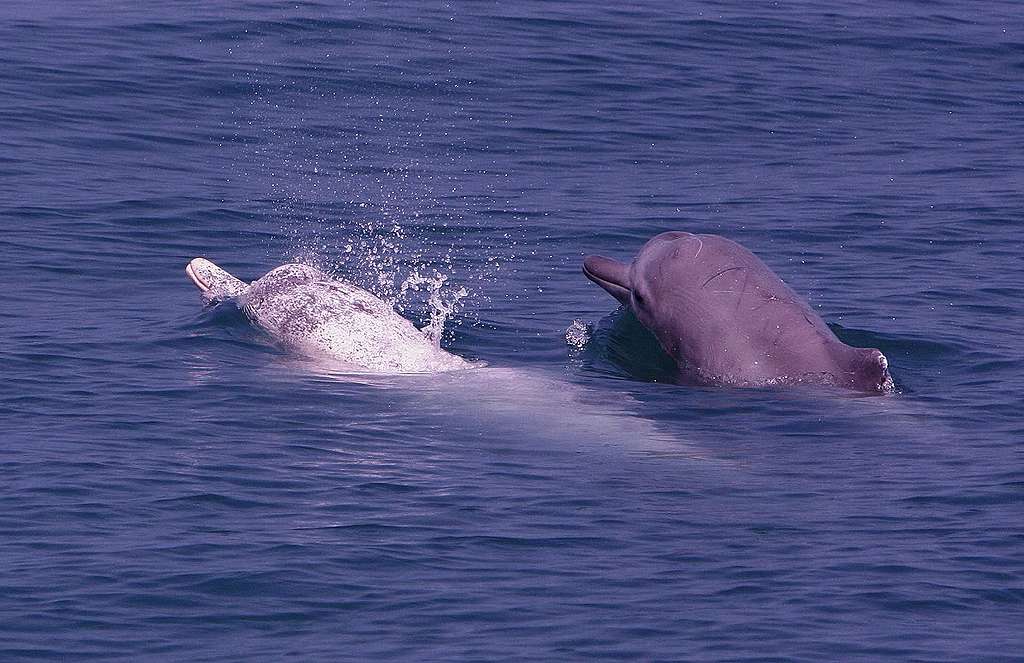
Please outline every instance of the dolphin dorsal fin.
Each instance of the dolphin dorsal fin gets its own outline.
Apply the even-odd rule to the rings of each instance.
[[[194,258],[185,268],[186,273],[200,290],[205,300],[210,301],[220,301],[237,297],[241,295],[249,288],[248,284],[232,275],[212,262],[204,258]]]

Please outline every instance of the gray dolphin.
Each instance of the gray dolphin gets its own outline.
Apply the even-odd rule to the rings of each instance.
[[[307,355],[330,358],[347,370],[381,373],[429,373],[473,367],[471,363],[440,348],[439,343],[397,313],[393,307],[365,290],[330,276],[308,265],[288,264],[276,268],[251,284],[245,283],[205,258],[194,258],[185,270],[207,301],[234,300],[249,319],[287,347]]]
[[[664,349],[678,363],[682,378],[699,383],[735,386],[761,386],[804,383],[823,384],[869,392],[892,391],[893,385],[885,356],[877,349],[854,348],[841,342],[815,312],[764,263],[744,247],[724,237],[668,231],[649,240],[630,265],[600,256],[586,256],[582,272],[634,313],[638,320],[655,335]]]

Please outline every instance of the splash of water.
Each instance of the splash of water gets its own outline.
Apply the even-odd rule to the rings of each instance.
[[[591,326],[582,320],[575,318],[565,332],[565,339],[568,345],[575,350],[582,350],[590,340],[592,335],[592,330]]]
[[[449,276],[436,271],[431,276],[425,276],[416,270],[405,279],[400,287],[399,298],[404,297],[409,291],[426,291],[428,295],[427,304],[429,308],[429,322],[421,329],[439,348],[448,320],[460,310],[462,301],[469,295],[469,291],[463,287],[446,287]]]
[[[472,118],[456,105],[444,105],[450,112],[440,113],[411,99],[363,85],[322,90],[315,75],[301,86],[276,76],[272,69],[254,69],[247,81],[254,89],[248,108],[240,109],[234,121],[237,134],[251,137],[252,152],[246,162],[232,164],[232,174],[256,182],[267,197],[249,202],[269,220],[266,236],[268,259],[279,260],[282,254],[353,283],[394,305],[400,313],[429,320],[423,330],[438,343],[456,315],[475,317],[478,305],[490,302],[489,284],[504,265],[517,261],[517,231],[507,229],[502,239],[492,227],[494,203],[486,198],[501,175],[495,171],[483,185],[476,173],[461,164],[463,151],[458,147]],[[467,174],[474,172],[472,198],[464,190]],[[526,222],[512,213],[503,228]],[[486,215],[478,215],[473,203],[480,200]],[[309,70],[315,73],[319,62],[310,62]],[[450,54],[454,64],[462,52]],[[459,98],[472,99],[464,89]]]

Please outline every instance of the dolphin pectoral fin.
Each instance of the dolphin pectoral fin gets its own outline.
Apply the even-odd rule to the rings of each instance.
[[[630,291],[629,266],[615,260],[601,256],[588,256],[584,259],[583,268],[583,273],[590,280],[599,285],[626,307],[630,305]]]

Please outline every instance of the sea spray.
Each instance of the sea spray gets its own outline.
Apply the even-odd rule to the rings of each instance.
[[[310,76],[301,83],[275,76],[273,68],[254,69],[247,83],[253,88],[250,104],[235,117],[236,134],[248,137],[248,159],[232,164],[231,174],[254,183],[266,196],[250,201],[270,224],[270,232],[263,234],[268,260],[288,259],[307,264],[361,287],[394,305],[401,314],[419,321],[437,343],[457,320],[473,319],[489,306],[498,272],[517,260],[526,217],[505,206],[513,204],[508,196],[496,205],[495,187],[506,187],[508,174],[495,167],[484,172],[466,159],[461,143],[472,134],[473,118],[459,106],[449,105],[445,114],[423,105],[419,96],[397,96],[373,87],[374,77],[353,71],[360,85],[319,88],[318,66],[337,72],[333,54],[324,52],[322,60],[308,63]],[[460,100],[472,99],[467,88],[458,90]],[[451,95],[454,89],[442,85],[436,92]]]
[[[591,325],[580,319],[574,319],[565,332],[565,338],[566,342],[571,349],[575,351],[580,351],[588,344],[592,336],[593,329]]]
[[[432,276],[423,276],[417,271],[409,275],[402,284],[400,289],[399,298],[403,297],[410,291],[425,291],[428,295],[427,303],[429,318],[427,324],[421,329],[439,348],[448,321],[460,310],[462,302],[470,293],[465,287],[446,287],[449,277],[436,271]]]

